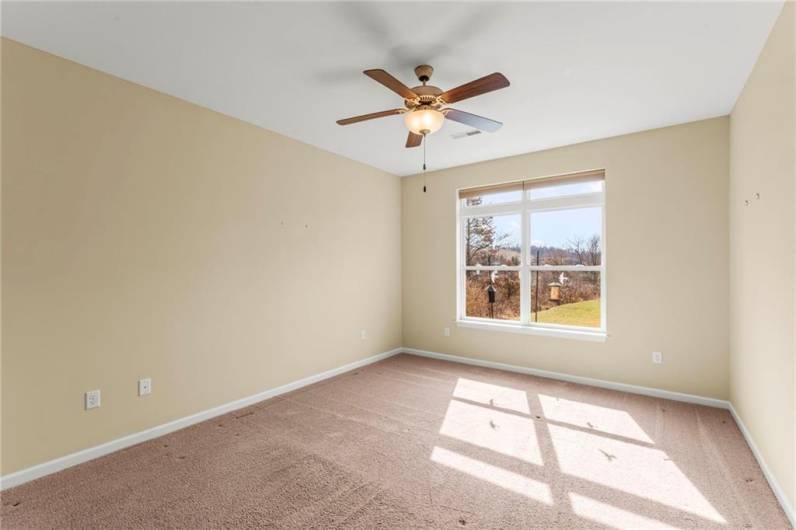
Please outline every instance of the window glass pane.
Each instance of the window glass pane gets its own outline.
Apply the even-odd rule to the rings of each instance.
[[[593,181],[566,183],[556,183],[549,186],[535,186],[528,190],[528,195],[531,200],[559,197],[599,192],[603,191],[604,180],[595,180]]]
[[[602,207],[591,207],[563,210],[556,210],[532,213],[530,217],[531,233],[530,261],[532,265],[575,265],[596,266],[601,264]]]
[[[491,318],[505,320],[520,320],[520,283],[518,271],[466,271],[466,316],[484,318]],[[490,284],[494,289],[494,303],[490,303],[489,290]]]
[[[573,272],[549,271],[531,271],[531,321],[540,323],[599,328],[601,324],[600,305],[600,272],[595,271]]]
[[[521,251],[521,218],[520,214],[504,215],[466,218],[464,227],[463,240],[466,266],[481,266],[505,265],[514,266],[520,265]]]
[[[486,192],[481,195],[462,199],[462,206],[467,207],[484,206],[509,203],[514,202],[518,202],[522,200],[522,190],[519,189],[515,190],[490,192]]]

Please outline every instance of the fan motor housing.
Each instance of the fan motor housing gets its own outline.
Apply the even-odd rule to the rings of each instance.
[[[411,90],[418,95],[418,101],[405,99],[405,103],[408,108],[413,108],[419,105],[430,105],[435,106],[439,105],[438,96],[443,93],[440,88],[430,85],[422,85],[411,88]]]

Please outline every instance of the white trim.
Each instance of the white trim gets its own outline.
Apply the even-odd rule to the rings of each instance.
[[[600,207],[604,206],[604,191],[581,194],[537,199],[527,198],[527,207],[530,212],[544,212],[565,209],[575,209],[596,207]],[[562,180],[559,184],[566,184]]]
[[[465,266],[464,269],[466,271],[500,271],[519,272],[524,268],[520,266],[498,265],[491,266],[479,265],[473,266]]]
[[[756,445],[749,431],[732,404],[730,402],[729,410],[751,450],[772,490],[779,503],[789,520],[792,527],[796,528],[796,514],[787,497],[777,481],[774,475],[770,470],[765,461],[762,454]]]
[[[483,206],[469,207],[461,206],[460,211],[461,218],[483,217],[519,214],[522,208],[522,202],[513,202],[511,203],[507,203]]]
[[[89,448],[73,453],[0,477],[0,490],[7,489],[88,461],[151,439],[168,434],[192,425],[271,398],[382,360],[404,351],[403,348],[396,348],[320,373],[231,402],[181,418]]]
[[[458,198],[458,191],[456,191],[456,214],[455,218],[456,252],[456,305],[457,319],[461,318],[465,314],[462,310],[466,303],[463,298],[465,294],[463,291],[463,285],[466,279],[466,271],[463,269],[466,262],[463,258],[464,251],[462,247],[464,243],[464,223],[460,220],[461,208],[461,202]]]
[[[608,389],[666,399],[725,409],[730,409],[730,403],[724,400],[660,389],[585,377],[521,366],[467,357],[410,348],[403,348],[403,352],[425,357],[496,369],[530,375]]]
[[[551,272],[603,272],[603,266],[601,265],[596,266],[578,265],[552,265],[546,264],[544,265],[529,265],[528,268],[530,271]]]
[[[607,209],[604,203],[602,210],[602,226],[601,239],[600,244],[601,248],[600,265],[601,269],[600,274],[600,305],[601,327],[603,332],[607,332],[607,279],[606,275],[607,257],[607,242],[606,213]],[[604,178],[602,191],[604,199],[607,197],[606,191],[607,179]]]
[[[534,212],[542,212],[566,209],[578,209],[604,206],[604,191],[537,199],[525,198],[519,201],[479,206],[461,206],[460,215],[465,218],[504,215],[518,213],[522,208]]]
[[[523,208],[521,216],[521,251],[520,290],[520,325],[529,325],[531,321],[531,280],[532,276],[529,270],[528,266],[531,262],[530,252],[531,242],[531,227],[530,223],[531,215],[527,208]],[[461,321],[466,319],[466,309],[462,313]],[[523,190],[525,200],[527,192]]]
[[[515,333],[553,337],[598,342],[605,342],[607,339],[607,334],[599,330],[592,331],[573,327],[561,327],[547,326],[540,324],[521,324],[520,322],[510,321],[505,323],[495,321],[490,319],[476,320],[469,317],[465,319],[456,320],[457,327],[483,330]]]

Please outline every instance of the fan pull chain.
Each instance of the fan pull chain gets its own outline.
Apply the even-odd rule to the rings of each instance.
[[[423,171],[424,179],[423,192],[425,193],[427,192],[426,179],[426,173],[425,173],[427,168],[426,165],[426,136],[424,133],[423,138]]]

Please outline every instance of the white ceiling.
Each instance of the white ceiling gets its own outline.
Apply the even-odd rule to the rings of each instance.
[[[399,175],[418,173],[423,150],[403,148],[407,132],[398,116],[342,127],[335,124],[335,119],[402,106],[400,97],[360,73],[365,68],[384,68],[410,86],[416,86],[413,67],[426,62],[437,69],[431,83],[446,89],[499,70],[512,82],[509,88],[458,103],[455,107],[505,122],[500,132],[456,139],[451,136],[471,129],[451,121],[428,139],[429,170],[443,168],[721,115],[729,113],[783,4],[776,2],[393,3],[360,3],[2,2],[2,34],[7,37]]]

